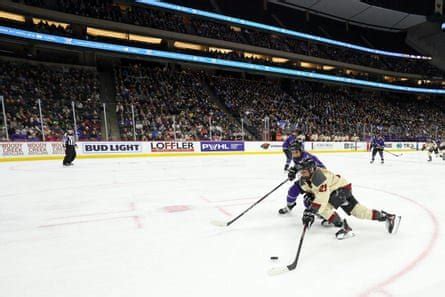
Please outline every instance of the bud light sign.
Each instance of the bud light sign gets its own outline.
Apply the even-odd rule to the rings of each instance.
[[[228,151],[244,151],[244,142],[228,141],[209,141],[205,142],[201,142],[201,151],[204,152]]]

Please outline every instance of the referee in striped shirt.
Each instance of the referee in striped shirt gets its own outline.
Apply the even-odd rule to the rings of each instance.
[[[65,149],[65,156],[63,160],[63,166],[73,166],[72,162],[73,162],[76,157],[76,153],[75,146],[76,146],[74,134],[72,129],[70,129],[64,134],[63,141],[63,145]]]

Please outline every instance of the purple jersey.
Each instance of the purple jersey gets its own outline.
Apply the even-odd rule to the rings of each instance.
[[[285,150],[289,149],[291,142],[292,144],[295,140],[296,142],[296,136],[291,134],[287,138],[283,143],[282,148],[283,146],[283,150]]]
[[[302,152],[299,158],[293,158],[294,165],[296,165],[304,160],[309,159],[311,159],[316,163],[317,167],[324,168],[326,168],[326,166],[315,156],[305,151],[303,152]]]
[[[384,141],[383,137],[374,137],[372,140],[371,144],[372,148],[384,148]]]
[[[303,140],[299,140],[295,135],[291,134],[292,135],[289,135],[287,139],[283,142],[282,147],[283,147],[283,151],[286,157],[286,165],[289,166],[292,161],[292,152],[290,151],[290,147],[292,143],[296,142],[300,142],[302,146],[303,150],[304,148],[304,144]]]

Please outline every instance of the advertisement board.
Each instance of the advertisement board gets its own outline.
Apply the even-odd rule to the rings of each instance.
[[[106,142],[96,142],[92,143],[88,142],[83,142],[85,143],[81,143],[81,152],[85,154],[89,154],[112,153],[141,153],[143,147],[142,143],[126,142],[112,142],[114,143]]]
[[[0,143],[0,157],[7,157],[30,156],[60,155],[65,153],[62,144],[59,142],[7,142],[3,143]]]
[[[200,148],[201,152],[220,152],[239,151],[244,151],[245,149],[244,142],[240,141],[201,141],[200,144]]]
[[[237,141],[207,141],[195,142],[179,141],[137,142],[128,141],[124,142],[78,142],[77,152],[79,157],[93,155],[97,156],[106,155],[110,157],[117,156],[133,156],[150,157],[150,155],[160,155],[173,156],[206,153],[219,154],[217,153],[250,154],[278,154],[282,153],[282,142],[248,141],[249,142]],[[35,159],[53,159],[57,156],[63,156],[65,151],[61,142],[4,142],[0,144],[0,158],[4,160]],[[362,142],[305,142],[305,149],[310,152],[320,153],[325,152],[364,152],[368,147],[370,143]],[[385,145],[387,149],[409,151],[419,150],[423,143],[411,142],[387,142]]]
[[[261,141],[248,141],[250,142],[245,142],[245,150],[246,152],[267,153],[281,152],[282,150],[282,143],[284,142],[273,141],[269,141],[269,142],[265,141],[259,142]]]
[[[316,150],[320,151],[327,150],[333,150],[335,149],[334,146],[335,143],[333,142],[314,142],[310,143],[312,144],[311,146],[305,145],[305,148],[308,150]]]
[[[195,145],[200,143],[198,142],[150,142],[150,151],[154,153],[158,153],[179,152],[193,152],[197,151],[196,149],[197,145]]]
[[[420,144],[416,142],[385,142],[385,147],[386,149],[401,150],[417,150],[421,148],[422,147],[418,145]]]

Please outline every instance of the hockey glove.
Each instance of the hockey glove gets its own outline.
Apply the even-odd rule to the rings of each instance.
[[[284,168],[284,171],[288,171],[289,167],[289,164],[286,164]]]
[[[296,178],[297,171],[296,167],[291,167],[288,171],[288,178],[291,182],[292,181]]]
[[[310,228],[313,223],[315,218],[314,219],[314,214],[310,211],[309,210],[305,210],[303,215],[302,220],[303,224],[307,226],[307,228]]]
[[[305,208],[311,208],[312,202],[315,198],[315,196],[311,193],[305,193],[303,197],[303,200]]]

